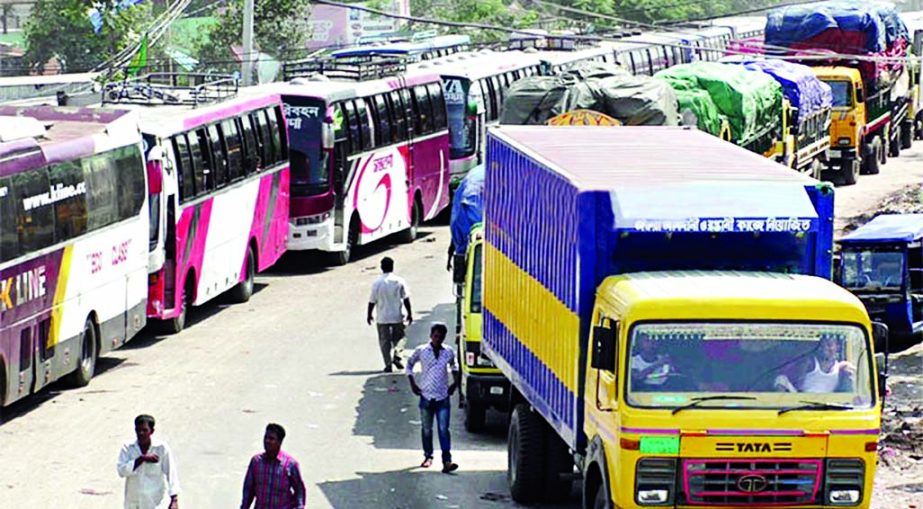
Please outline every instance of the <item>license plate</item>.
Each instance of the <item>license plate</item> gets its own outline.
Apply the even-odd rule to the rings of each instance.
[[[306,232],[306,236],[309,237],[316,237],[317,235],[317,231],[315,230],[307,230]]]
[[[829,157],[837,158],[841,157],[841,151],[837,150],[829,150]]]
[[[489,392],[493,395],[501,395],[505,392],[504,391],[503,387],[496,386],[494,387],[490,387]]]

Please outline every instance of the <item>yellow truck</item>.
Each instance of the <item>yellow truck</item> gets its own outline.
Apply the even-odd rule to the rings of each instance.
[[[504,126],[489,131],[484,201],[482,349],[511,383],[508,441],[508,482],[513,499],[524,503],[567,498],[575,478],[581,481],[584,508],[870,507],[882,402],[872,339],[886,328],[872,325],[860,300],[831,281],[829,247],[832,236],[830,216],[823,212],[832,202],[832,188],[694,129],[650,127],[621,128]]]

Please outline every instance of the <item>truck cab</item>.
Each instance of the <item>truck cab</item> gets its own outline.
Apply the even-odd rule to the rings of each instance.
[[[458,346],[461,376],[460,405],[465,411],[465,427],[470,432],[478,432],[483,430],[486,420],[486,412],[490,407],[505,411],[508,407],[509,395],[509,383],[489,358],[481,349],[482,327],[482,309],[483,227],[479,224],[472,228],[464,262],[465,274],[460,300],[460,335]]]
[[[815,76],[830,86],[833,92],[833,112],[830,128],[830,148],[828,152],[828,160],[832,169],[840,171],[846,184],[853,184],[857,181],[864,154],[862,145],[866,126],[866,110],[864,85],[859,70],[847,67],[814,67]],[[881,140],[875,149],[881,151]]]
[[[923,333],[923,241],[923,214],[885,214],[877,217],[868,223],[840,239],[840,262],[836,274],[837,283],[860,297],[872,319],[887,324],[893,341],[902,343],[918,341]],[[876,345],[880,350],[884,345]]]

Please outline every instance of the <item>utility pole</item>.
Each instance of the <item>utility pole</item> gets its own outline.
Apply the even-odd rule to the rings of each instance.
[[[243,42],[242,68],[242,85],[247,86],[251,84],[253,65],[253,34],[254,12],[254,0],[245,0],[244,5],[243,28],[242,40]]]

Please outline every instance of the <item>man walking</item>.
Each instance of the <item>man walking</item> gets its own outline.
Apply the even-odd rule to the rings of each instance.
[[[406,370],[413,393],[420,397],[419,405],[422,424],[422,443],[424,454],[424,460],[420,467],[427,468],[432,465],[433,453],[433,419],[436,418],[440,445],[442,453],[443,473],[448,473],[457,469],[458,465],[452,462],[449,427],[450,419],[450,397],[459,385],[459,370],[454,349],[443,345],[447,333],[447,327],[441,323],[436,323],[431,326],[430,342],[416,348],[408,361]],[[412,369],[419,362],[423,369],[416,379]],[[448,379],[449,368],[453,373],[453,381],[450,386]]]
[[[401,308],[402,303],[407,312],[406,321],[409,326],[412,322],[412,309],[406,282],[400,277],[393,273],[394,263],[390,257],[386,257],[381,260],[381,267],[382,273],[373,284],[369,301],[367,313],[367,323],[371,326],[373,319],[373,312],[377,306],[377,316],[375,316],[380,347],[385,367],[384,372],[388,373],[392,372],[392,364],[399,369],[403,369],[401,358],[405,344],[404,319]]]
[[[298,462],[291,456],[280,449],[285,436],[285,429],[279,424],[271,423],[266,426],[263,442],[265,452],[255,455],[251,460],[244,481],[241,509],[250,509],[252,503],[254,509],[303,509],[305,505],[305,487],[302,479]]]
[[[176,462],[168,445],[154,437],[155,419],[149,415],[141,414],[134,419],[136,441],[125,444],[122,448],[117,463],[117,470],[120,477],[126,478],[124,508],[129,509],[153,509],[161,507],[165,492],[170,498],[169,509],[178,509],[179,482]]]

